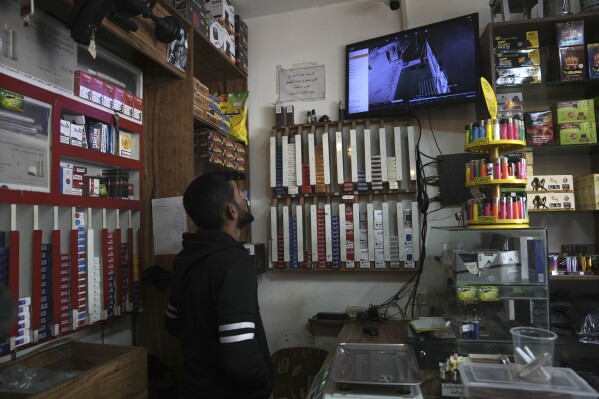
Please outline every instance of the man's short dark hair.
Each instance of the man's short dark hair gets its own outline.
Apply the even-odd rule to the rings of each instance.
[[[187,188],[183,196],[183,203],[185,210],[196,226],[203,229],[218,230],[223,226],[223,213],[225,205],[228,203],[234,202],[235,198],[234,190],[229,181],[235,180],[234,174],[226,172],[212,172],[200,176],[193,180]]]

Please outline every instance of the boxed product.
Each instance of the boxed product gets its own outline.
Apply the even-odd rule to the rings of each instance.
[[[516,114],[521,114],[523,111],[522,98],[523,100],[522,92],[512,92],[506,93],[497,94],[497,99],[498,117],[510,117]]]
[[[247,25],[243,19],[239,15],[235,15],[235,31],[236,45],[238,49],[241,48],[247,52],[248,48],[248,29]]]
[[[576,46],[585,44],[584,37],[584,20],[578,20],[576,21],[571,21],[560,23],[556,23],[557,45],[559,47]]]
[[[128,116],[133,116],[133,98],[134,98],[133,94],[127,91],[124,92],[123,101],[123,114],[127,115]]]
[[[79,71],[75,71],[74,90],[74,95],[97,103],[101,103],[100,99],[102,94],[101,92],[94,92],[95,88],[93,81],[93,76],[83,71],[77,70]]]
[[[542,81],[541,66],[529,66],[527,67],[499,68],[496,68],[496,84],[499,86],[503,86],[539,83]]]
[[[504,50],[499,50],[495,52],[495,67],[518,67],[527,66],[540,65],[540,55],[538,47],[533,49]]]
[[[138,120],[142,120],[143,106],[143,100],[137,96],[133,96],[133,107],[132,105],[133,118],[134,118]]]
[[[217,21],[229,31],[234,34],[235,32],[235,13],[233,5],[231,4],[229,0],[210,0],[206,5],[206,9],[210,14],[212,19]]]
[[[495,35],[493,39],[494,41],[494,49],[497,50],[523,49],[532,48],[538,48],[539,44],[538,31],[530,31],[528,32],[523,32],[515,33],[511,35]]]
[[[584,80],[586,77],[586,63],[584,45],[579,46],[563,47],[559,48],[560,72],[560,79],[563,81]]]
[[[554,119],[558,124],[572,122],[591,121],[595,121],[595,107],[593,99],[583,99],[585,100],[567,101],[560,101],[555,103],[552,108]]]
[[[104,81],[103,83],[102,104],[104,106],[112,109],[113,105],[113,101],[114,93],[115,86],[112,84]]]
[[[588,175],[575,178],[575,193],[577,204],[581,210],[594,210],[599,209],[599,174],[591,174]]]
[[[114,89],[113,96],[113,100],[112,107],[115,111],[123,113],[124,112],[123,110],[124,106],[123,104],[125,96],[125,91],[122,87],[115,86]]]
[[[197,30],[206,37],[208,37],[209,15],[206,6],[206,2],[203,0],[174,0],[174,6],[177,11],[186,17],[187,20],[191,22],[196,30]]]
[[[587,47],[588,71],[589,79],[595,79],[599,78],[599,43],[595,43],[591,44],[588,44]]]
[[[528,146],[534,146],[555,144],[555,139],[553,127],[552,111],[543,111],[541,112],[526,112],[525,115],[526,141]]]
[[[60,119],[60,143],[66,144],[70,144],[71,127],[71,123],[68,121]]]
[[[85,125],[78,125],[71,122],[70,140],[70,144],[79,147],[87,147],[87,145],[84,145],[84,141],[87,144],[85,132]]]
[[[228,34],[225,36],[225,40],[223,52],[228,59],[232,62],[235,63],[236,59],[235,34]]]
[[[224,52],[224,47],[228,37],[229,33],[218,21],[212,20],[209,28],[210,32],[210,42],[218,49],[222,52]]]
[[[237,49],[236,60],[236,65],[243,71],[247,74],[248,72],[248,55],[246,51]]]
[[[556,192],[563,191],[572,191],[574,188],[574,183],[573,175],[533,175],[531,176],[527,176],[527,192],[535,192],[539,191],[543,192],[550,191]]]
[[[597,143],[596,122],[592,121],[588,122],[573,122],[561,124],[556,124],[559,137],[559,143],[562,145],[585,144],[593,144]]]
[[[573,192],[540,192],[536,193],[527,193],[527,206],[528,210],[537,211],[554,211],[575,210],[575,200]]]

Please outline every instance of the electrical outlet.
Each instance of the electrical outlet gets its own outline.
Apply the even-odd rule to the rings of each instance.
[[[417,292],[416,300],[418,305],[422,305],[424,306],[429,304],[429,293],[427,292]]]

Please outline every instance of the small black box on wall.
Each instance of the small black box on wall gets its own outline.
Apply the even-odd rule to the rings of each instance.
[[[258,274],[265,273],[266,269],[266,260],[265,256],[266,254],[265,243],[245,243],[244,246],[249,254],[256,268],[256,273]]]

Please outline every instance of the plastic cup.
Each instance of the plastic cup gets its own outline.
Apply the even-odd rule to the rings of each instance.
[[[547,330],[531,327],[515,327],[510,330],[512,337],[514,349],[514,357],[515,363],[523,366],[527,365],[535,369],[524,373],[529,380],[541,383],[547,383],[551,380],[550,371],[545,370],[546,367],[551,367],[553,363],[555,342],[557,338],[557,334]]]
[[[551,356],[551,363],[553,362],[554,348],[557,335],[553,332],[544,329],[529,327],[515,327],[510,330],[512,335],[514,350],[514,358],[516,364],[527,364],[535,358],[540,357],[547,353]]]

